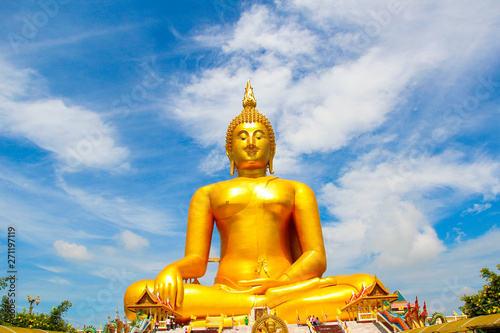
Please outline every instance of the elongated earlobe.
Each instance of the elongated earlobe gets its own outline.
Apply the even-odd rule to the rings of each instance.
[[[269,161],[268,163],[269,169],[270,174],[274,174],[273,165],[273,161],[275,153],[275,147],[273,146],[271,146],[271,151]]]
[[[235,164],[232,155],[232,151],[227,146],[226,149],[226,154],[230,161],[231,168],[230,171],[230,175],[233,176],[234,174],[235,168]]]
[[[235,167],[234,159],[233,161],[231,158],[230,163],[231,164],[230,175],[232,176],[234,175]]]

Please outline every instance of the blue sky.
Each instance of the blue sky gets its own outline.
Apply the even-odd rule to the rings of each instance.
[[[19,1],[1,4],[0,49],[0,220],[4,250],[8,225],[16,227],[18,280],[16,301],[20,309],[28,306],[26,294],[41,296],[37,311],[47,311],[67,298],[74,303],[67,316],[74,325],[103,323],[121,305],[125,287],[138,279],[153,278],[165,265],[183,256],[187,209],[192,193],[201,186],[230,178],[224,150],[224,134],[231,119],[240,112],[246,79],[251,80],[260,111],[271,119],[277,136],[276,176],[306,183],[315,191],[320,207],[330,276],[360,272],[375,274],[393,291],[400,290],[412,302],[417,295],[433,311],[450,313],[462,304],[458,298],[483,286],[478,273],[482,267],[496,268],[500,254],[499,206],[500,177],[499,141],[500,99],[500,4],[496,1],[327,1],[313,0],[240,2],[231,0],[203,1]],[[212,263],[202,282],[211,286],[217,267]],[[211,255],[218,255],[218,242],[215,236]]]

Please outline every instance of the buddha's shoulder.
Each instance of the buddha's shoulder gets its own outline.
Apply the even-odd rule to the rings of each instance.
[[[298,181],[282,179],[279,179],[279,183],[285,185],[285,186],[293,188],[296,193],[298,192],[305,193],[309,193],[313,194],[313,192],[311,188],[307,185]]]
[[[309,186],[305,184],[298,181],[291,180],[275,177],[275,179],[273,179],[272,183],[283,186],[290,187],[296,190],[305,190],[309,189],[310,190]]]
[[[198,191],[207,194],[218,192],[222,190],[235,188],[243,186],[261,184],[267,183],[268,185],[272,187],[276,186],[290,189],[296,191],[313,191],[306,184],[296,181],[284,179],[272,176],[268,176],[257,179],[240,178],[240,177],[228,180],[215,183],[201,187]]]

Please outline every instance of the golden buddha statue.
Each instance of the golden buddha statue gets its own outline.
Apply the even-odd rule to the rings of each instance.
[[[267,169],[273,175],[273,160],[275,153],[275,142],[274,133],[269,120],[255,109],[256,103],[252,88],[248,81],[243,102],[244,109],[229,125],[226,138],[226,152],[231,164],[231,175],[237,172],[236,178],[202,187],[195,192],[189,207],[185,253],[184,257],[166,266],[154,280],[141,280],[131,285],[126,291],[124,299],[127,316],[132,320],[136,316],[127,309],[127,304],[133,304],[146,286],[166,304],[183,316],[177,321],[187,321],[193,316],[200,318],[223,313],[235,315],[248,315],[253,307],[267,307],[289,322],[294,322],[299,312],[304,318],[308,314],[330,313],[333,320],[352,295],[373,283],[375,277],[365,274],[321,278],[326,269],[326,256],[317,202],[313,191],[304,184],[267,175]],[[214,221],[220,235],[221,258],[213,287],[187,283],[186,280],[202,277],[206,273]],[[344,314],[340,318],[347,319]]]

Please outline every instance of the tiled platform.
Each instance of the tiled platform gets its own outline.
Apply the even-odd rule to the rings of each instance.
[[[384,331],[379,330],[375,324],[369,322],[365,323],[360,323],[353,321],[351,321],[346,323],[349,330],[353,333],[387,333]]]
[[[347,326],[352,333],[386,333],[381,331],[372,323],[359,323],[353,321],[347,322]],[[251,325],[247,326],[239,326],[229,329],[224,329],[224,333],[251,333]],[[297,326],[296,324],[292,324],[288,326],[289,333],[309,333],[309,330],[307,326]],[[185,333],[185,330],[181,328],[176,329],[168,331],[168,333]],[[323,327],[328,326],[332,326],[332,328],[338,328],[338,325],[335,323],[329,323],[321,325]],[[333,332],[333,330],[329,330],[327,331]]]

